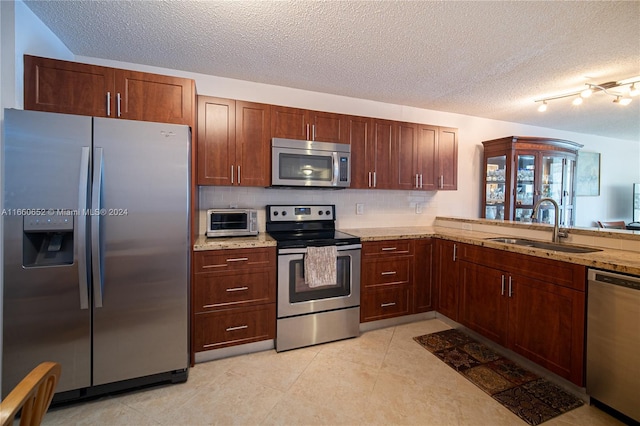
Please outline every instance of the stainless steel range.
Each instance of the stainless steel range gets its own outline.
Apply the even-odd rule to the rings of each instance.
[[[276,351],[281,351],[358,336],[360,312],[360,277],[361,243],[358,237],[335,230],[335,205],[267,205],[266,231],[277,241],[278,259],[277,281],[278,285]]]

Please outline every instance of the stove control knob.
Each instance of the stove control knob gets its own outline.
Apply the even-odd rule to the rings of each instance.
[[[320,210],[318,213],[319,215],[323,215],[323,211]]]
[[[328,210],[324,213],[327,213],[325,214],[329,216],[331,214],[330,210]]]
[[[274,211],[273,214],[273,216],[278,216],[279,212],[278,211]]]
[[[287,212],[286,211],[282,211],[282,216],[286,216],[287,214]]]

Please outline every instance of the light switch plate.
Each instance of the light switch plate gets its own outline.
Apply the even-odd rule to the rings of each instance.
[[[356,206],[356,214],[359,215],[363,215],[364,213],[364,204],[362,203],[357,203]]]
[[[423,208],[422,203],[416,203],[416,214],[422,214],[423,210]]]

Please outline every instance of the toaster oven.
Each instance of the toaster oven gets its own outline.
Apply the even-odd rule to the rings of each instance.
[[[209,209],[207,212],[207,237],[220,237],[243,236],[258,235],[257,210],[253,209]]]

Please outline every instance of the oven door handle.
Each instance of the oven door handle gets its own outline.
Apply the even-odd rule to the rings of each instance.
[[[307,248],[298,247],[300,248],[279,249],[278,252],[279,255],[294,254],[304,254],[307,252]],[[337,251],[339,252],[353,250],[360,250],[362,246],[361,244],[352,244],[348,245],[341,245],[343,246],[337,245]]]

